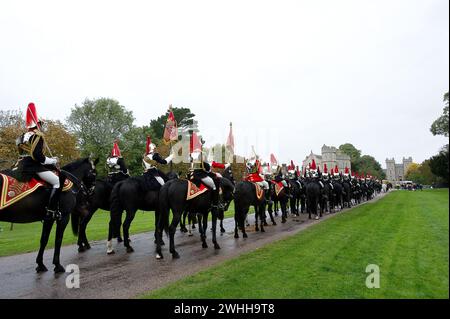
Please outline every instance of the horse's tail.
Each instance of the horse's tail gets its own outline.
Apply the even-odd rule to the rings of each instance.
[[[159,193],[159,210],[160,216],[158,226],[159,230],[164,230],[164,231],[168,236],[169,232],[169,214],[170,216],[169,198],[168,191],[171,184],[170,180],[169,182],[162,186]]]
[[[71,225],[73,233],[76,236],[78,236],[79,230],[80,219],[81,217],[73,211],[72,210],[71,217]]]
[[[120,233],[120,229],[121,219],[120,217],[123,210],[122,207],[120,199],[120,190],[122,185],[122,181],[115,184],[111,193],[110,198],[110,210],[111,214],[110,215],[114,225],[113,230],[113,237],[118,237]]]

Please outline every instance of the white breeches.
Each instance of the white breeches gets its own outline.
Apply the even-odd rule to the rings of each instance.
[[[208,176],[200,180],[204,183],[204,184],[213,190],[216,190],[216,187],[214,182],[212,178]]]
[[[268,190],[269,189],[269,185],[267,181],[261,181],[263,182],[259,182],[255,183],[257,184],[263,188],[264,190]]]
[[[52,185],[53,188],[58,188],[60,187],[60,183],[59,178],[56,174],[50,171],[43,171],[45,172],[40,172],[36,174],[43,180]]]
[[[154,176],[157,181],[162,185],[166,184],[165,183],[163,178],[159,176]]]

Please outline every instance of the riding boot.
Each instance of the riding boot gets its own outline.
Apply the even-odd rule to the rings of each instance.
[[[44,219],[49,220],[53,218],[57,220],[61,220],[61,214],[59,210],[59,200],[61,192],[61,188],[52,188],[50,194],[48,206],[47,205],[46,211],[47,211],[45,216]]]

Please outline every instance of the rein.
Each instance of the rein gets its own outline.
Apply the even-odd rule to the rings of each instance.
[[[60,169],[60,171],[64,174],[82,191],[84,195],[88,195],[89,193],[86,187],[83,182],[79,180],[76,176],[66,170]]]

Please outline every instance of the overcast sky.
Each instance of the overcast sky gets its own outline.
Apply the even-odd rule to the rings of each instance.
[[[405,156],[412,156],[415,162],[420,162],[436,153],[448,139],[432,136],[429,130],[431,123],[443,112],[442,96],[449,88],[449,0],[329,1],[184,1],[0,1],[0,109],[25,109],[28,102],[35,101],[40,116],[63,120],[70,114],[70,108],[87,98],[112,97],[134,112],[137,125],[142,125],[165,112],[169,104],[179,107],[188,107],[197,115],[200,131],[208,145],[226,142],[229,122],[233,121],[237,153],[249,155],[252,147],[266,160],[272,151],[280,160],[300,162],[312,150],[318,154],[323,144],[338,146],[350,141],[365,154],[373,155],[385,168],[385,157],[394,157],[398,162]]]

